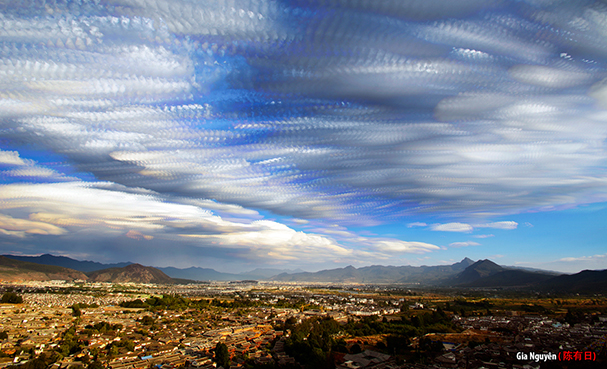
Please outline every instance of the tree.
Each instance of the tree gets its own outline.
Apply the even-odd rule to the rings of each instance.
[[[409,338],[405,336],[389,335],[386,339],[388,352],[391,354],[399,354],[407,350],[410,342]]]
[[[98,361],[93,361],[88,365],[88,369],[104,369],[104,366]]]
[[[142,319],[141,321],[143,325],[152,325],[154,322],[155,321],[153,317],[148,315],[145,315]]]
[[[72,308],[72,315],[75,317],[80,317],[82,314],[80,307],[78,304],[73,304],[71,308]]]
[[[1,303],[18,304],[23,302],[23,298],[15,293],[13,292],[7,292],[5,293],[4,293],[0,301]]]
[[[230,358],[227,345],[221,342],[218,342],[215,348],[215,361],[218,365],[223,367],[225,368],[229,368],[229,360]]]

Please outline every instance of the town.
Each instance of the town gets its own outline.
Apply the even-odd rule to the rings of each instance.
[[[3,284],[0,308],[0,368],[100,369],[171,368],[463,368],[496,368],[603,367],[607,350],[607,299],[601,296],[585,297],[496,297],[494,292],[480,292],[473,296],[461,296],[389,286],[303,284],[249,281],[235,282],[212,282],[184,285],[126,284],[49,281]]]

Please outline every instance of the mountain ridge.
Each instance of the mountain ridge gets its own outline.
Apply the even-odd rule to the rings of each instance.
[[[238,274],[234,273],[224,273],[208,268],[193,267],[182,269],[171,267],[162,268],[148,267],[134,263],[121,263],[108,265],[127,265],[120,267],[107,268],[84,273],[80,271],[59,266],[13,259],[10,255],[0,256],[0,280],[10,281],[29,280],[50,280],[54,279],[100,281],[121,283],[125,282],[166,284],[187,283],[197,280],[235,280],[266,279],[276,281],[297,282],[378,283],[413,284],[423,286],[466,288],[524,288],[541,292],[586,293],[594,293],[607,292],[607,270],[586,270],[573,274],[558,274],[553,271],[548,271],[499,265],[488,259],[474,261],[466,257],[462,260],[450,265],[424,266],[390,266],[374,265],[357,268],[351,265],[341,268],[327,269],[316,272],[304,272],[288,273],[279,269],[266,269],[260,268]],[[27,259],[54,262],[58,260],[70,262],[75,261],[74,265],[84,266],[79,261],[65,257],[55,257],[49,254]],[[206,279],[188,277],[205,276],[199,273],[206,273]],[[97,266],[106,264],[86,261]],[[283,271],[269,278],[265,276]],[[197,275],[186,275],[195,271]],[[255,275],[262,278],[250,278]]]
[[[41,264],[12,259],[4,256],[0,256],[0,281],[21,281],[32,280],[36,281],[59,280],[88,280],[87,276],[82,272],[75,270],[58,266]]]
[[[57,256],[49,254],[43,254],[38,256],[5,255],[4,256],[12,259],[40,264],[57,266],[80,271],[84,273],[105,269],[119,267],[124,267],[134,263],[130,262],[113,263],[111,264],[105,264],[98,262],[86,260],[78,260],[63,256]]]
[[[356,268],[350,265],[343,268],[328,269],[315,272],[307,272],[291,274],[284,273],[270,278],[274,281],[293,282],[299,281],[302,282],[325,282],[348,283],[385,283],[418,284],[423,282],[425,284],[431,284],[455,275],[460,272],[473,263],[470,258],[465,258],[461,261],[450,265],[426,266],[412,266],[408,265],[400,266],[389,266],[375,265]]]

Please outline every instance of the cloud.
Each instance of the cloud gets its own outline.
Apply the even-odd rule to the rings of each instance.
[[[65,229],[47,223],[25,219],[14,218],[7,215],[0,214],[0,233],[11,236],[22,238],[28,235],[61,235],[67,232]]]
[[[478,224],[472,225],[465,223],[457,223],[459,222],[440,224],[432,224],[430,228],[433,231],[462,232],[470,232],[474,230],[474,228],[489,228],[509,230],[516,229],[519,224],[513,221],[501,221],[497,222]],[[478,235],[472,237],[480,238],[484,238],[491,237],[494,235]]]
[[[478,228],[490,228],[508,230],[512,230],[517,228],[518,227],[518,223],[513,221],[501,221],[499,222],[495,222],[482,224],[478,224],[473,227]]]
[[[309,223],[309,221],[304,219],[293,219],[292,222],[299,225],[304,225]]]
[[[5,171],[4,174],[9,176],[16,177],[51,177],[59,175],[57,172],[51,169],[46,168],[34,167],[25,167],[27,168],[22,168]]]
[[[593,255],[587,255],[564,257],[556,260],[531,263],[533,262],[518,262],[517,264],[533,265],[535,267],[551,270],[555,270],[567,273],[577,273],[583,270],[602,270],[607,269],[607,254],[597,254]]]
[[[146,240],[150,240],[154,238],[153,236],[147,235],[144,234],[138,231],[131,230],[126,233],[126,237],[133,238],[131,239],[141,240],[145,239]]]
[[[17,151],[6,151],[0,150],[0,164],[15,165],[24,166],[28,164],[27,162],[22,159]]]
[[[465,223],[461,223],[453,222],[455,223],[435,224],[431,225],[431,230],[435,231],[454,232],[471,232],[474,228],[470,225]]]
[[[593,3],[528,7],[522,2],[503,3],[468,0],[455,6],[434,0],[361,5],[345,3],[332,8],[263,1],[219,1],[208,4],[177,0],[121,0],[98,4],[31,6],[13,5],[2,8],[0,39],[7,48],[0,63],[0,108],[4,142],[31,147],[66,159],[54,167],[33,166],[12,146],[0,152],[0,163],[22,167],[3,169],[3,175],[19,181],[60,180],[62,164],[75,174],[183,199],[210,201],[199,206],[219,213],[254,218],[259,210],[301,219],[366,225],[431,214],[472,222],[429,226],[434,230],[470,232],[476,219],[606,201],[607,115],[601,107],[605,102],[605,9]],[[513,230],[514,222],[498,222],[477,226]],[[299,22],[303,11],[308,22]]]
[[[202,239],[221,245],[236,248],[246,248],[248,252],[246,257],[255,259],[280,260],[315,260],[327,258],[343,257],[351,255],[352,251],[341,246],[329,239],[320,235],[298,232],[284,225],[269,221],[257,221],[248,226],[243,226],[240,231],[212,235],[190,234],[181,234],[182,237],[186,237]]]
[[[478,238],[482,238],[480,239],[494,237],[494,235],[492,234],[484,234],[480,235],[474,235],[471,237]]]
[[[458,242],[450,243],[449,246],[452,247],[458,248],[459,247],[478,246],[480,245],[479,243],[471,241],[467,241],[465,242]]]
[[[9,211],[29,215],[29,219],[14,218],[6,215],[0,215],[0,231],[5,235],[23,238],[28,234],[47,235],[63,235],[68,242],[78,242],[89,235],[111,242],[112,237],[124,236],[133,240],[164,241],[164,247],[179,250],[195,247],[205,248],[212,247],[238,251],[238,258],[270,262],[285,260],[313,261],[319,258],[347,258],[354,255],[354,251],[343,246],[323,235],[296,231],[285,225],[274,221],[264,220],[241,222],[227,220],[202,207],[204,203],[216,208],[234,210],[231,206],[200,200],[197,206],[166,201],[159,194],[122,192],[108,189],[116,186],[105,183],[68,182],[47,184],[19,184],[0,186],[0,211]]]
[[[380,251],[388,253],[412,253],[419,254],[438,250],[441,248],[432,244],[422,242],[418,242],[404,241],[392,239],[380,239],[373,241],[373,246]]]
[[[518,65],[509,69],[509,74],[515,79],[525,83],[542,87],[559,88],[564,88],[587,84],[589,82],[593,81],[593,77],[589,74],[581,70],[564,70],[556,68],[533,65]]]
[[[423,222],[414,222],[412,223],[407,224],[408,229],[409,228],[416,227],[423,227],[427,226],[427,224]]]
[[[75,178],[68,177],[53,169],[41,165],[34,160],[21,158],[19,152],[15,151],[6,151],[0,150],[0,165],[7,166],[12,169],[0,171],[0,175],[12,178],[23,178],[31,180],[42,179],[59,181],[72,180]]]
[[[594,261],[603,260],[607,258],[607,254],[599,254],[590,256],[572,257],[567,257],[559,259],[558,261],[568,262],[585,261]]]

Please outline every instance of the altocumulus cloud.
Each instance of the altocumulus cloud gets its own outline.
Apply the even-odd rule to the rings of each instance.
[[[515,229],[516,222],[491,222],[486,219],[532,210],[548,210],[606,200],[607,78],[606,9],[602,2],[580,1],[550,5],[533,1],[512,2],[468,0],[451,4],[441,1],[290,3],[255,0],[217,1],[202,3],[180,0],[126,0],[74,3],[31,1],[0,4],[0,118],[2,179],[16,191],[31,192],[28,183],[74,181],[75,196],[113,190],[112,198],[134,207],[122,216],[110,208],[78,214],[79,205],[58,215],[49,195],[39,195],[37,208],[28,204],[9,216],[29,220],[30,215],[74,227],[94,223],[111,231],[164,232],[165,237],[196,238],[198,242],[235,243],[254,234],[272,234],[284,241],[285,249],[269,243],[250,253],[299,258],[304,244],[340,257],[348,253],[328,235],[308,234],[266,223],[254,224],[263,211],[295,218],[296,225],[313,219],[345,225],[366,225],[430,214],[454,220],[450,223],[427,225],[432,231],[471,232],[476,228]],[[365,252],[435,250],[420,244],[377,244]],[[42,163],[28,148],[49,154],[62,163]],[[218,218],[213,212],[251,218],[250,224]],[[139,206],[144,196],[159,196],[144,213]],[[27,232],[30,226],[24,223],[10,232]],[[65,189],[48,187],[51,194]],[[171,209],[185,212],[176,218]]]

